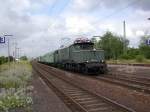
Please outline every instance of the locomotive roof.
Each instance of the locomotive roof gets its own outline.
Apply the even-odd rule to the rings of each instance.
[[[80,44],[78,45],[83,44],[87,44],[94,45],[94,43],[92,42],[84,42],[80,43],[75,43],[71,45],[77,45]]]
[[[87,42],[77,43],[70,44],[72,45],[65,46],[56,50],[57,52],[57,50],[62,49],[75,45],[87,44],[94,45],[94,43],[90,41],[91,42]]]

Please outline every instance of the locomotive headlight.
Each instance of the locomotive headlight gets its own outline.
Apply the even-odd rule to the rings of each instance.
[[[105,60],[101,60],[102,64],[104,61]]]
[[[85,61],[88,63],[90,61]]]

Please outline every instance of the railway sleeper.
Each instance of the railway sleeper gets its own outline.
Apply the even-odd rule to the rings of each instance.
[[[43,69],[43,73],[47,74],[47,75],[43,76],[45,75],[42,76],[45,77],[46,81],[46,82],[51,83],[53,87],[68,98],[67,102],[68,100],[72,100],[72,101],[71,105],[73,103],[79,106],[80,108],[81,106],[81,111],[83,108],[84,112],[87,112],[127,112],[125,108],[124,107],[123,111],[122,110],[120,106],[119,107],[117,106],[118,107],[114,106],[114,107],[112,106],[117,104],[113,104],[110,102],[109,104],[109,101],[105,101],[105,99],[98,98],[93,100],[83,101],[79,101],[75,100],[72,98],[70,97],[74,96],[78,96],[91,95],[92,97],[96,96],[89,93],[87,91],[83,91],[82,93],[82,90],[76,93],[77,92],[73,93],[75,92],[69,94],[69,92],[67,95],[67,91],[66,93],[61,86],[63,85],[59,85],[58,81],[59,82],[65,83],[64,84],[64,86],[65,84],[67,88],[67,86],[68,85],[69,88],[71,86],[69,86],[70,84],[69,83],[67,84],[67,80],[66,82],[63,80],[62,82],[60,79],[53,76],[50,76],[51,77],[56,80],[51,80],[51,78],[48,79],[48,75],[49,77],[48,73],[45,70],[45,73]],[[107,105],[103,106],[102,105],[96,108],[86,108],[86,105],[88,105],[88,106],[92,104],[92,105],[96,104],[100,104],[98,103],[104,103]],[[73,90],[75,88],[76,90],[76,87],[73,86]]]

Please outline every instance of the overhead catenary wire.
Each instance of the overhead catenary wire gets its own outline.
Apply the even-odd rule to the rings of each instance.
[[[121,8],[117,9],[110,14],[105,16],[97,21],[103,21],[108,19],[112,19],[110,18],[119,13],[120,13],[126,9],[127,9],[132,6],[137,4],[138,3],[139,3],[143,0],[135,0],[131,2],[125,6]]]

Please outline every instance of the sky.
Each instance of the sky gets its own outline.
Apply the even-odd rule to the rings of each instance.
[[[150,34],[150,22],[146,19],[150,17],[150,0],[0,0],[0,36],[2,37],[5,35],[14,35],[12,36],[6,36],[6,44],[0,44],[0,55],[4,55],[7,56],[7,42],[9,37],[10,43],[10,54],[13,55],[14,50],[15,46],[20,49],[20,55],[26,55],[29,57],[36,57],[44,54],[48,52],[51,52],[59,48],[63,44],[67,44],[66,41],[71,41],[79,37],[85,37],[92,38],[92,36],[102,36],[106,31],[110,31],[118,35],[123,36],[123,21],[126,20],[126,38],[130,40],[130,47],[138,47],[139,43],[140,37],[146,34]]]

